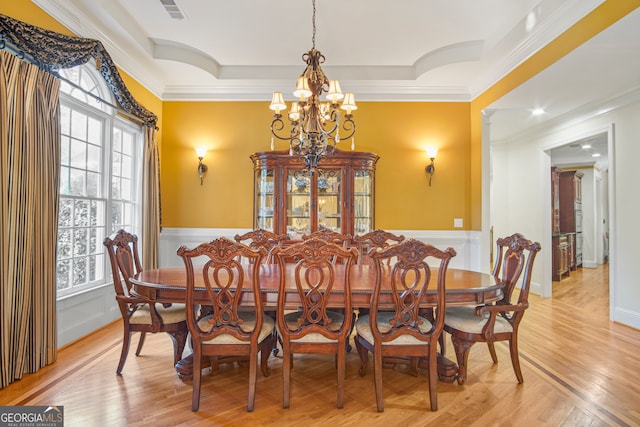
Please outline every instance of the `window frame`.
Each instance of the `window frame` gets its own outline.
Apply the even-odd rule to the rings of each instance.
[[[97,201],[105,204],[102,213],[103,225],[86,225],[89,232],[87,239],[89,247],[86,254],[76,256],[73,252],[74,242],[72,236],[71,243],[71,256],[65,259],[71,259],[68,288],[58,289],[59,280],[56,274],[56,299],[60,300],[99,288],[112,285],[111,269],[108,255],[101,241],[122,226],[122,222],[113,226],[113,212],[114,202],[121,200],[132,205],[131,224],[124,224],[127,231],[140,235],[142,219],[142,180],[144,135],[142,127],[119,115],[115,109],[104,103],[97,103],[87,94],[85,102],[72,94],[78,88],[70,88],[69,93],[60,90],[60,105],[79,112],[91,118],[99,120],[102,124],[101,141],[102,150],[100,162],[101,171],[98,196],[88,196],[85,183],[85,194],[81,195],[63,194],[62,179],[59,200],[59,210],[63,200],[82,200]],[[115,199],[113,185],[115,133],[116,128],[120,130],[122,135],[126,133],[130,134],[133,147],[131,151],[132,162],[131,191],[130,199]],[[96,274],[94,279],[78,285],[73,285],[73,259],[90,258],[96,255]],[[99,72],[89,64],[84,64],[81,71],[88,74],[94,84],[90,92],[111,103],[113,98]],[[66,229],[75,230],[82,227],[72,220],[70,227],[60,227],[60,216],[58,222],[59,231]],[[95,245],[95,251],[91,251],[91,229],[97,229]],[[57,246],[57,255],[61,252]],[[62,172],[62,157],[60,167]],[[56,263],[57,269],[59,259]],[[89,271],[87,266],[85,272]]]

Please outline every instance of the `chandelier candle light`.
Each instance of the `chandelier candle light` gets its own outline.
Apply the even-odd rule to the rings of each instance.
[[[282,110],[286,113],[287,108],[281,92],[274,92],[271,104],[269,108],[274,111],[274,118],[270,127],[273,135],[271,141],[271,150],[275,149],[273,136],[279,139],[289,141],[289,150],[291,155],[298,155],[304,159],[307,174],[313,174],[318,169],[319,161],[325,156],[332,154],[341,139],[352,138],[351,150],[355,148],[353,136],[356,128],[352,113],[357,107],[355,102],[354,93],[348,92],[343,95],[338,80],[328,80],[320,65],[325,62],[325,57],[315,47],[316,24],[315,19],[316,11],[315,0],[313,0],[313,25],[312,48],[301,57],[307,66],[296,82],[296,87],[293,94],[299,100],[292,103],[288,116],[291,126],[290,134],[286,135],[280,133],[285,127],[282,117]],[[326,104],[320,101],[321,95],[326,92]],[[340,109],[345,110],[344,120],[342,120]],[[341,127],[344,135],[340,135]]]

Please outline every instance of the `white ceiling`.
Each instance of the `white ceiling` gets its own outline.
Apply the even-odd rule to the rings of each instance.
[[[316,46],[326,57],[324,69],[329,78],[340,79],[342,90],[354,92],[359,101],[470,101],[604,1],[600,0],[404,0],[393,2],[386,0],[316,0]],[[296,78],[305,67],[301,57],[312,45],[312,0],[174,0],[185,18],[181,20],[172,19],[162,5],[172,0],[32,0],[79,36],[100,39],[119,66],[163,100],[259,100],[268,103],[274,90],[282,91],[289,101]],[[592,110],[616,97],[640,88],[640,8],[492,105],[491,141],[505,140],[532,126],[580,110]],[[533,119],[530,112],[535,107],[545,107],[546,113]]]

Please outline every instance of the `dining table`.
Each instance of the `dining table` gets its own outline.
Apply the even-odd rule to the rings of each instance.
[[[447,306],[474,306],[493,302],[503,298],[503,284],[490,274],[461,269],[448,268],[445,277],[445,300]],[[165,267],[141,271],[130,279],[132,286],[131,293],[159,303],[184,303],[186,299],[186,269],[182,267]],[[351,302],[354,310],[370,308],[375,280],[375,269],[373,265],[350,265]],[[278,264],[260,264],[259,269],[259,278],[261,293],[261,302],[264,308],[276,308],[280,282],[280,272]],[[439,353],[438,360],[438,376],[442,382],[454,382],[457,375],[457,364]],[[345,291],[341,271],[346,266],[336,265],[336,278],[328,306],[337,308],[344,303],[340,293]],[[205,306],[209,301],[204,285],[202,274],[195,274],[195,288],[194,301]],[[183,379],[192,378],[192,354],[182,359],[176,366],[179,377]],[[433,286],[425,294],[420,304],[425,310],[436,305],[436,290]],[[380,308],[392,307],[393,301],[391,289],[383,286],[380,293]],[[243,286],[241,305],[255,305],[252,286]],[[291,302],[291,309],[297,308],[295,297],[297,293],[293,280],[286,280],[290,287],[285,289]],[[380,270],[382,283],[388,283],[388,277],[391,270],[391,266],[382,266]],[[285,274],[294,276],[295,263],[287,264]],[[247,284],[252,280],[252,268],[246,268],[244,277]],[[431,271],[432,277],[437,277],[438,270],[435,266]]]

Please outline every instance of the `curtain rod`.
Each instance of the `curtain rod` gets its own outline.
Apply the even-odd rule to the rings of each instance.
[[[39,67],[39,68],[79,90],[91,97],[99,103],[102,103],[115,109],[118,113],[123,115],[140,125],[144,125],[144,122],[139,118],[131,114],[110,102],[92,93],[75,83],[60,75],[57,70],[36,60],[21,50],[16,48],[11,42],[4,38],[0,37],[0,50],[5,50],[13,54],[19,58]]]

